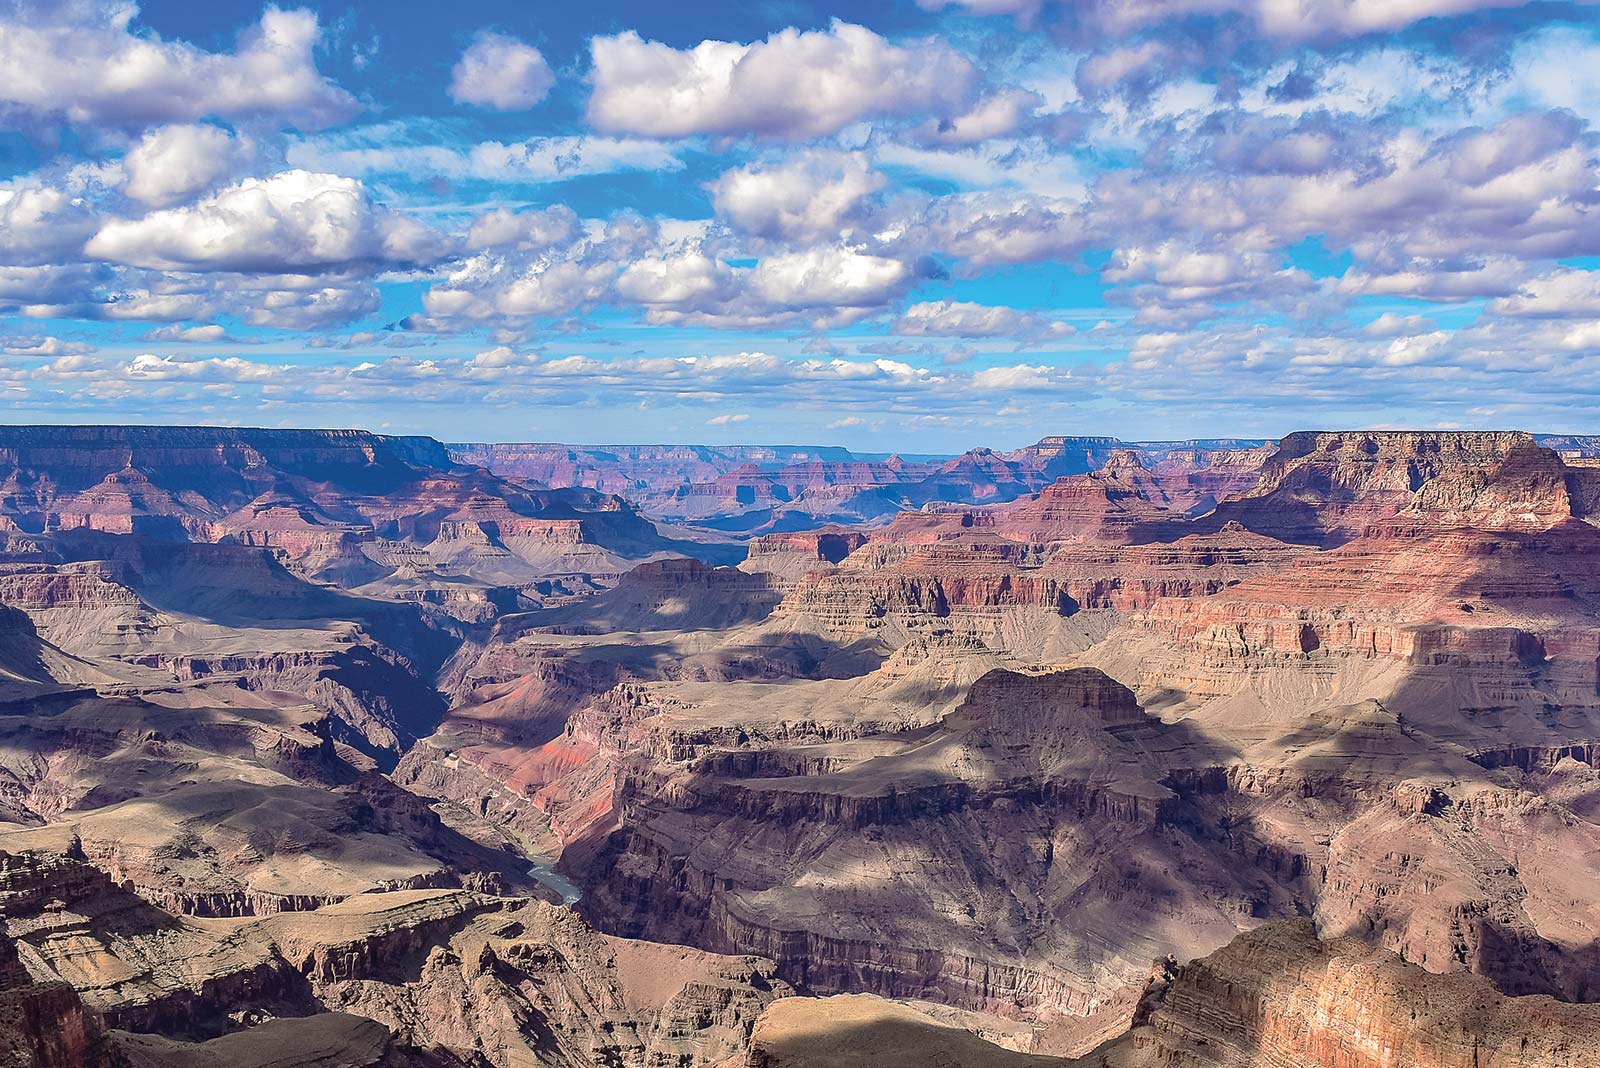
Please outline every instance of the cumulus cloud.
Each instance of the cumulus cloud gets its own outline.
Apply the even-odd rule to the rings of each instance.
[[[554,84],[555,76],[539,50],[515,38],[487,31],[479,33],[453,69],[449,94],[455,102],[506,111],[528,109],[542,101]]]
[[[588,131],[486,141],[470,116],[410,116],[379,99],[391,121],[325,129],[356,106],[310,58],[354,41],[322,37],[311,15],[270,9],[230,47],[213,52],[142,31],[132,8],[77,1],[53,8],[0,0],[0,60],[17,56],[22,33],[60,69],[21,56],[0,86],[0,118],[30,133],[43,156],[35,173],[0,182],[0,312],[8,317],[146,324],[105,332],[146,341],[139,360],[7,326],[0,389],[27,403],[16,366],[58,394],[143,399],[238,395],[284,404],[273,377],[293,379],[295,403],[545,403],[558,406],[711,404],[679,426],[734,412],[759,420],[821,395],[865,426],[907,428],[909,418],[962,420],[960,433],[1037,418],[1044,387],[1133,409],[1188,405],[1201,388],[1217,421],[1347,402],[1328,414],[1452,413],[1516,377],[1530,411],[1559,412],[1600,388],[1600,273],[1579,268],[1600,254],[1600,82],[1587,73],[1600,47],[1567,3],[1472,19],[1471,49],[1442,28],[1393,33],[1417,20],[1488,11],[1494,0],[1088,0],[962,0],[969,13],[1032,17],[1061,35],[1050,48],[956,19],[934,22],[947,38],[888,37],[849,23],[676,48],[624,32],[592,39]],[[451,87],[460,102],[491,108],[530,108],[549,92],[549,65],[522,41],[485,33],[461,57]],[[1069,314],[910,294],[935,277],[941,294],[995,294],[1013,263],[1052,283],[1075,271],[1099,283],[1094,361],[1068,360]],[[657,324],[753,332],[774,352],[670,359],[569,355],[682,348],[693,334],[650,331]],[[316,348],[291,377],[223,348],[264,337],[261,352]],[[232,337],[222,323],[323,335]],[[1471,305],[1435,319],[1413,313],[1412,300]],[[567,180],[640,171],[677,173],[673,180]],[[994,367],[999,348],[1051,352]],[[385,358],[406,345],[429,345],[432,359]],[[605,202],[632,205],[604,220],[579,214]],[[675,41],[712,37],[687,21]]]
[[[1503,256],[1481,263],[1458,263],[1417,261],[1403,269],[1387,272],[1349,271],[1339,282],[1339,291],[1349,294],[1395,296],[1448,302],[1507,295],[1515,291],[1524,277],[1525,268],[1517,261]]]
[[[713,309],[733,299],[739,291],[738,274],[731,267],[699,250],[689,250],[677,254],[647,257],[630,264],[617,280],[616,291],[622,298],[654,309],[701,310]]]
[[[213,117],[239,119],[269,116],[298,125],[316,128],[344,120],[359,108],[354,98],[318,72],[313,53],[321,35],[316,16],[310,11],[266,7],[259,22],[241,33],[233,53],[214,53],[132,29],[136,4],[106,0],[69,0],[51,5],[13,1],[0,5],[0,77],[0,109],[44,119],[129,126]]]
[[[88,256],[145,268],[209,271],[318,271],[360,263],[418,263],[435,258],[444,251],[439,237],[418,222],[376,206],[356,179],[295,170],[264,178],[247,178],[188,207],[157,211],[136,219],[108,221],[85,246]]]
[[[751,274],[751,288],[768,302],[787,308],[875,308],[887,302],[912,280],[912,270],[902,261],[842,247],[829,247],[797,251],[763,259]]]
[[[542,210],[514,212],[503,208],[490,211],[473,220],[467,236],[467,247],[476,250],[491,248],[542,249],[563,244],[571,240],[578,231],[579,221],[575,212],[565,205],[558,204]]]
[[[147,205],[161,207],[192,198],[232,174],[250,155],[250,145],[221,128],[209,125],[177,124],[150,131],[123,158],[128,181],[124,189],[127,195]]]
[[[753,268],[733,268],[697,250],[641,261],[629,267],[618,281],[618,295],[646,305],[648,321],[733,329],[804,325],[819,329],[855,322],[899,297],[914,279],[914,271],[902,261],[843,246],[821,246],[777,253],[763,258]]]
[[[93,346],[79,342],[69,342],[53,336],[40,337],[11,337],[0,339],[0,351],[9,356],[46,358],[81,355],[95,351]]]
[[[1492,301],[1487,308],[1491,313],[1504,315],[1559,318],[1564,317],[1600,317],[1600,271],[1563,269],[1528,280],[1514,294]]]
[[[980,267],[1055,259],[1069,260],[1089,247],[1096,234],[1084,203],[1066,198],[985,193],[945,196],[929,203],[911,224],[931,245]]]
[[[728,171],[709,185],[716,214],[744,233],[766,238],[811,239],[836,236],[852,222],[863,200],[884,187],[885,178],[872,170],[860,153],[814,152],[791,157],[773,165],[753,165]]]
[[[188,326],[172,324],[150,330],[144,336],[143,341],[154,342],[205,345],[217,344],[240,345],[260,343],[260,338],[233,336],[220,324],[204,324]]]
[[[783,30],[752,44],[709,40],[685,51],[644,39],[632,31],[591,40],[592,91],[588,105],[589,122],[602,130],[660,137],[679,137],[697,134],[744,135],[800,140],[833,133],[862,118],[938,113],[952,116],[965,110],[978,86],[979,73],[967,59],[936,39],[897,46],[863,26],[836,21],[825,31]]]
[[[1162,303],[1237,300],[1244,297],[1266,298],[1304,292],[1314,285],[1306,272],[1282,263],[1280,257],[1270,253],[1242,250],[1211,250],[1192,247],[1180,242],[1164,242],[1155,246],[1118,249],[1102,275],[1106,281],[1142,284],[1142,299]]]
[[[942,146],[968,146],[1015,134],[1028,123],[1031,117],[1043,104],[1043,96],[1033,91],[1010,87],[991,92],[964,113],[927,120],[917,133],[921,143]]]
[[[1079,63],[1076,73],[1076,81],[1079,88],[1087,92],[1102,90],[1116,85],[1147,70],[1171,56],[1171,47],[1160,40],[1148,40],[1133,44],[1110,48],[1087,57]]]
[[[1449,17],[1496,9],[1522,6],[1526,0],[1366,0],[1314,0],[1308,3],[1297,0],[1235,0],[1227,5],[1253,14],[1264,31],[1275,36],[1294,38],[1325,36],[1351,36],[1395,31],[1425,19]]]
[[[427,315],[444,318],[487,319],[501,316],[515,319],[561,316],[600,301],[608,294],[617,267],[605,262],[590,264],[539,259],[522,266],[481,256],[473,257],[448,274],[443,282],[424,293],[423,306]]]
[[[917,0],[918,6],[928,10],[938,11],[951,6],[958,7],[977,15],[1003,15],[1026,16],[1037,13],[1045,0]]]
[[[94,231],[97,221],[94,212],[83,195],[64,189],[25,182],[7,187],[0,184],[0,262],[12,265],[41,265],[53,260],[72,257]]]
[[[381,305],[379,294],[370,286],[352,284],[336,285],[287,284],[280,288],[269,288],[246,297],[240,317],[251,326],[299,330],[324,329],[377,313]],[[286,283],[303,282],[299,279],[284,279]]]
[[[1386,338],[1417,335],[1434,331],[1438,326],[1433,320],[1417,315],[1403,315],[1393,312],[1385,312],[1362,327],[1361,333],[1367,337]]]
[[[84,265],[32,265],[28,266],[0,266],[0,306],[33,314],[37,311],[42,318],[50,307],[68,303],[89,289],[95,282],[96,271]]]
[[[1033,313],[1003,306],[992,306],[969,302],[946,300],[913,304],[894,322],[894,332],[905,335],[974,338],[1006,338],[1025,345],[1066,338],[1077,331],[1069,324]]]

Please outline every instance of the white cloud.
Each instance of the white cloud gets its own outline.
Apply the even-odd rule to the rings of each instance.
[[[1532,104],[1543,108],[1564,108],[1586,118],[1592,126],[1600,122],[1600,45],[1592,31],[1573,26],[1552,26],[1518,39],[1507,64],[1507,78],[1493,87],[1492,96],[1497,102],[1512,106]]]
[[[439,236],[415,221],[375,205],[358,179],[301,171],[286,171],[265,179],[248,178],[187,207],[155,211],[142,218],[107,222],[85,247],[89,255],[114,262],[155,269],[217,271],[314,271],[367,262],[415,263],[435,258],[442,252]]]
[[[560,245],[572,240],[578,231],[579,222],[575,212],[565,205],[558,204],[542,210],[514,212],[507,209],[496,209],[474,219],[468,232],[467,247],[474,250],[491,248],[542,249]]]
[[[298,330],[324,329],[376,313],[380,307],[379,294],[373,287],[358,285],[320,285],[313,284],[271,289],[245,296],[241,318],[251,326]]]
[[[1023,343],[1035,343],[1066,338],[1077,331],[1069,324],[1013,308],[958,301],[935,301],[910,305],[894,324],[894,332],[905,335],[974,338],[1007,338]]]
[[[884,187],[885,177],[871,170],[863,156],[851,153],[815,152],[796,155],[773,165],[753,165],[726,172],[709,185],[716,214],[742,232],[762,237],[808,239],[837,236],[851,221],[863,199]]]
[[[617,297],[645,305],[649,322],[698,325],[729,329],[806,325],[821,328],[853,322],[882,307],[901,294],[912,279],[911,269],[901,261],[842,246],[824,246],[775,253],[762,259],[752,268],[733,268],[698,249],[642,259],[626,268],[616,285]]]
[[[0,339],[0,351],[7,355],[23,357],[56,357],[81,355],[95,351],[94,347],[80,342],[68,342],[53,336],[43,337],[18,337]]]
[[[167,126],[149,132],[124,157],[124,166],[127,174],[126,193],[135,200],[158,207],[189,199],[232,174],[250,155],[249,146],[218,127],[207,125],[180,124]]]
[[[205,324],[186,327],[166,326],[154,329],[145,335],[145,340],[154,341],[192,343],[213,343],[228,340],[225,328],[216,324]]]
[[[1523,6],[1526,0],[1308,0],[1234,0],[1226,6],[1239,8],[1254,14],[1261,28],[1270,35],[1291,38],[1330,36],[1351,36],[1394,31],[1425,19],[1456,16],[1480,11]]]
[[[750,418],[747,413],[739,413],[737,414],[725,414],[712,417],[706,421],[706,426],[722,426],[744,422]]]
[[[241,382],[269,380],[281,372],[275,368],[236,357],[225,358],[207,357],[188,358],[175,355],[160,356],[147,353],[134,357],[127,366],[126,373],[132,379],[206,379]]]
[[[1376,338],[1388,338],[1417,335],[1434,331],[1437,327],[1433,320],[1417,315],[1403,315],[1393,312],[1385,312],[1364,326],[1361,331],[1364,336]]]
[[[1015,88],[1007,88],[992,93],[976,103],[970,110],[958,115],[928,120],[920,131],[919,139],[925,143],[946,146],[968,146],[1013,134],[1026,124],[1030,117],[1043,103],[1043,97],[1036,92]]]
[[[1600,271],[1563,269],[1528,280],[1512,295],[1492,301],[1488,307],[1489,313],[1519,316],[1546,317],[1600,317]]]
[[[1339,291],[1348,294],[1399,296],[1448,302],[1506,295],[1516,291],[1526,270],[1518,261],[1508,258],[1499,258],[1480,264],[1458,265],[1421,261],[1406,269],[1376,274],[1352,269],[1340,280]]]
[[[930,39],[899,47],[862,26],[836,21],[826,31],[783,30],[753,44],[707,40],[687,51],[645,40],[632,31],[591,40],[592,92],[587,110],[590,122],[602,130],[670,138],[698,134],[751,135],[797,140],[833,133],[860,119],[881,115],[958,114],[966,110],[979,79],[974,66],[946,45]]]
[[[517,318],[566,315],[582,307],[601,301],[608,293],[617,268],[609,263],[589,264],[538,259],[522,267],[480,256],[470,258],[447,276],[444,282],[424,293],[423,306],[427,315],[444,318],[488,319],[498,316]]]
[[[1171,49],[1165,42],[1150,40],[1129,45],[1111,48],[1086,57],[1077,67],[1076,80],[1079,87],[1087,91],[1099,90],[1111,87],[1146,70],[1171,56]]]
[[[64,304],[78,297],[94,283],[93,270],[82,265],[63,266],[46,265],[42,266],[0,266],[0,305],[25,306],[47,306]]]
[[[989,391],[1011,391],[1018,390],[1029,391],[1047,389],[1070,376],[1060,369],[1039,365],[1033,366],[1021,364],[984,369],[971,375],[972,385],[977,389]]]
[[[13,265],[43,264],[55,259],[72,258],[96,227],[96,218],[83,195],[58,188],[24,183],[0,188],[0,262]]]
[[[574,135],[533,138],[523,142],[486,141],[464,147],[444,145],[428,129],[413,130],[400,123],[383,123],[291,142],[285,155],[291,166],[352,176],[385,175],[538,183],[587,175],[633,170],[674,171],[684,167],[672,148],[655,140]]]
[[[798,251],[765,258],[755,267],[750,280],[751,288],[768,303],[788,308],[836,307],[869,308],[881,306],[898,293],[912,279],[909,267],[901,261],[841,247],[830,247]]]
[[[1038,196],[1009,196],[987,193],[943,197],[932,202],[914,225],[931,245],[979,266],[1070,258],[1087,247],[1093,235],[1082,203],[1065,198]]]
[[[1026,16],[1037,13],[1045,0],[917,0],[918,6],[928,10],[937,11],[949,6],[957,6],[976,15],[1005,15]]]
[[[539,50],[517,39],[492,32],[480,32],[453,69],[449,95],[458,103],[481,106],[504,111],[529,109],[543,100],[555,82],[555,77]]]
[[[1284,266],[1277,255],[1247,250],[1221,248],[1204,250],[1171,240],[1151,247],[1118,248],[1102,276],[1106,281],[1142,283],[1152,287],[1151,294],[1163,302],[1185,302],[1226,299],[1302,291],[1313,285],[1309,276],[1299,269]]]
[[[1600,321],[1592,321],[1574,326],[1565,332],[1560,343],[1563,348],[1570,350],[1591,350],[1600,349]]]
[[[345,119],[357,110],[355,98],[320,75],[312,53],[321,36],[314,13],[267,6],[259,22],[241,33],[233,53],[209,53],[193,46],[129,29],[137,10],[134,3],[67,0],[61,3],[22,4],[0,14],[0,104],[48,118],[65,118],[68,122],[128,125],[193,120],[209,116],[236,119],[270,116],[303,126],[325,126]]]
[[[732,268],[699,250],[694,250],[667,256],[646,257],[632,263],[623,271],[616,284],[617,293],[625,299],[654,308],[666,307],[681,310],[712,310],[734,298],[738,291],[738,276]]]

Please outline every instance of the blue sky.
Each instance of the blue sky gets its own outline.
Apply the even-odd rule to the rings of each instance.
[[[1600,432],[1600,5],[1469,0],[928,0],[866,4],[452,3],[0,2],[0,397],[10,421],[355,425],[463,439],[606,441],[791,441],[919,451],[1018,445],[1048,433],[1112,433],[1126,437],[1267,436],[1311,426],[1513,427]]]

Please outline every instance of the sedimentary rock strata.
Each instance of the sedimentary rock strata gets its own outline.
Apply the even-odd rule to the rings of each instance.
[[[844,1064],[838,1061],[1348,1068],[1403,1064],[1586,1064],[1600,977],[1600,543],[1593,469],[1523,433],[1307,432],[1275,444],[1052,438],[1028,449],[928,460],[770,450],[461,448],[367,434],[0,430],[0,910],[17,955],[4,991],[15,1011],[76,1019],[53,1049],[28,1025],[6,1033],[36,1058],[110,1055],[117,1064],[255,1064],[277,1047],[315,1065],[343,1047],[352,1063],[405,1066]]]
[[[1190,1064],[1234,1068],[1376,1068],[1401,1064],[1418,1068],[1481,1068],[1502,1065],[1523,1068],[1576,1068],[1600,1059],[1600,1006],[1564,1004],[1545,997],[1509,998],[1480,976],[1435,974],[1352,938],[1321,942],[1309,923],[1272,924],[1240,937],[1227,947],[1152,983],[1131,1034],[1082,1062],[1089,1065],[1120,1066]]]

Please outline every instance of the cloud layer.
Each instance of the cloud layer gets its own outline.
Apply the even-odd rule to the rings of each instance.
[[[514,437],[545,420],[599,437],[736,434],[945,449],[1069,430],[1271,434],[1309,420],[1600,429],[1589,399],[1600,382],[1600,63],[1600,6],[1583,2],[1304,0],[932,0],[853,23],[801,4],[716,21],[685,8],[667,34],[626,28],[604,10],[554,13],[528,40],[491,26],[446,42],[401,15],[381,26],[273,6],[224,33],[164,10],[158,26],[125,1],[0,2],[0,114],[18,138],[0,194],[0,393],[18,412],[106,420],[149,417],[386,422],[457,437],[480,430],[477,412]]]

